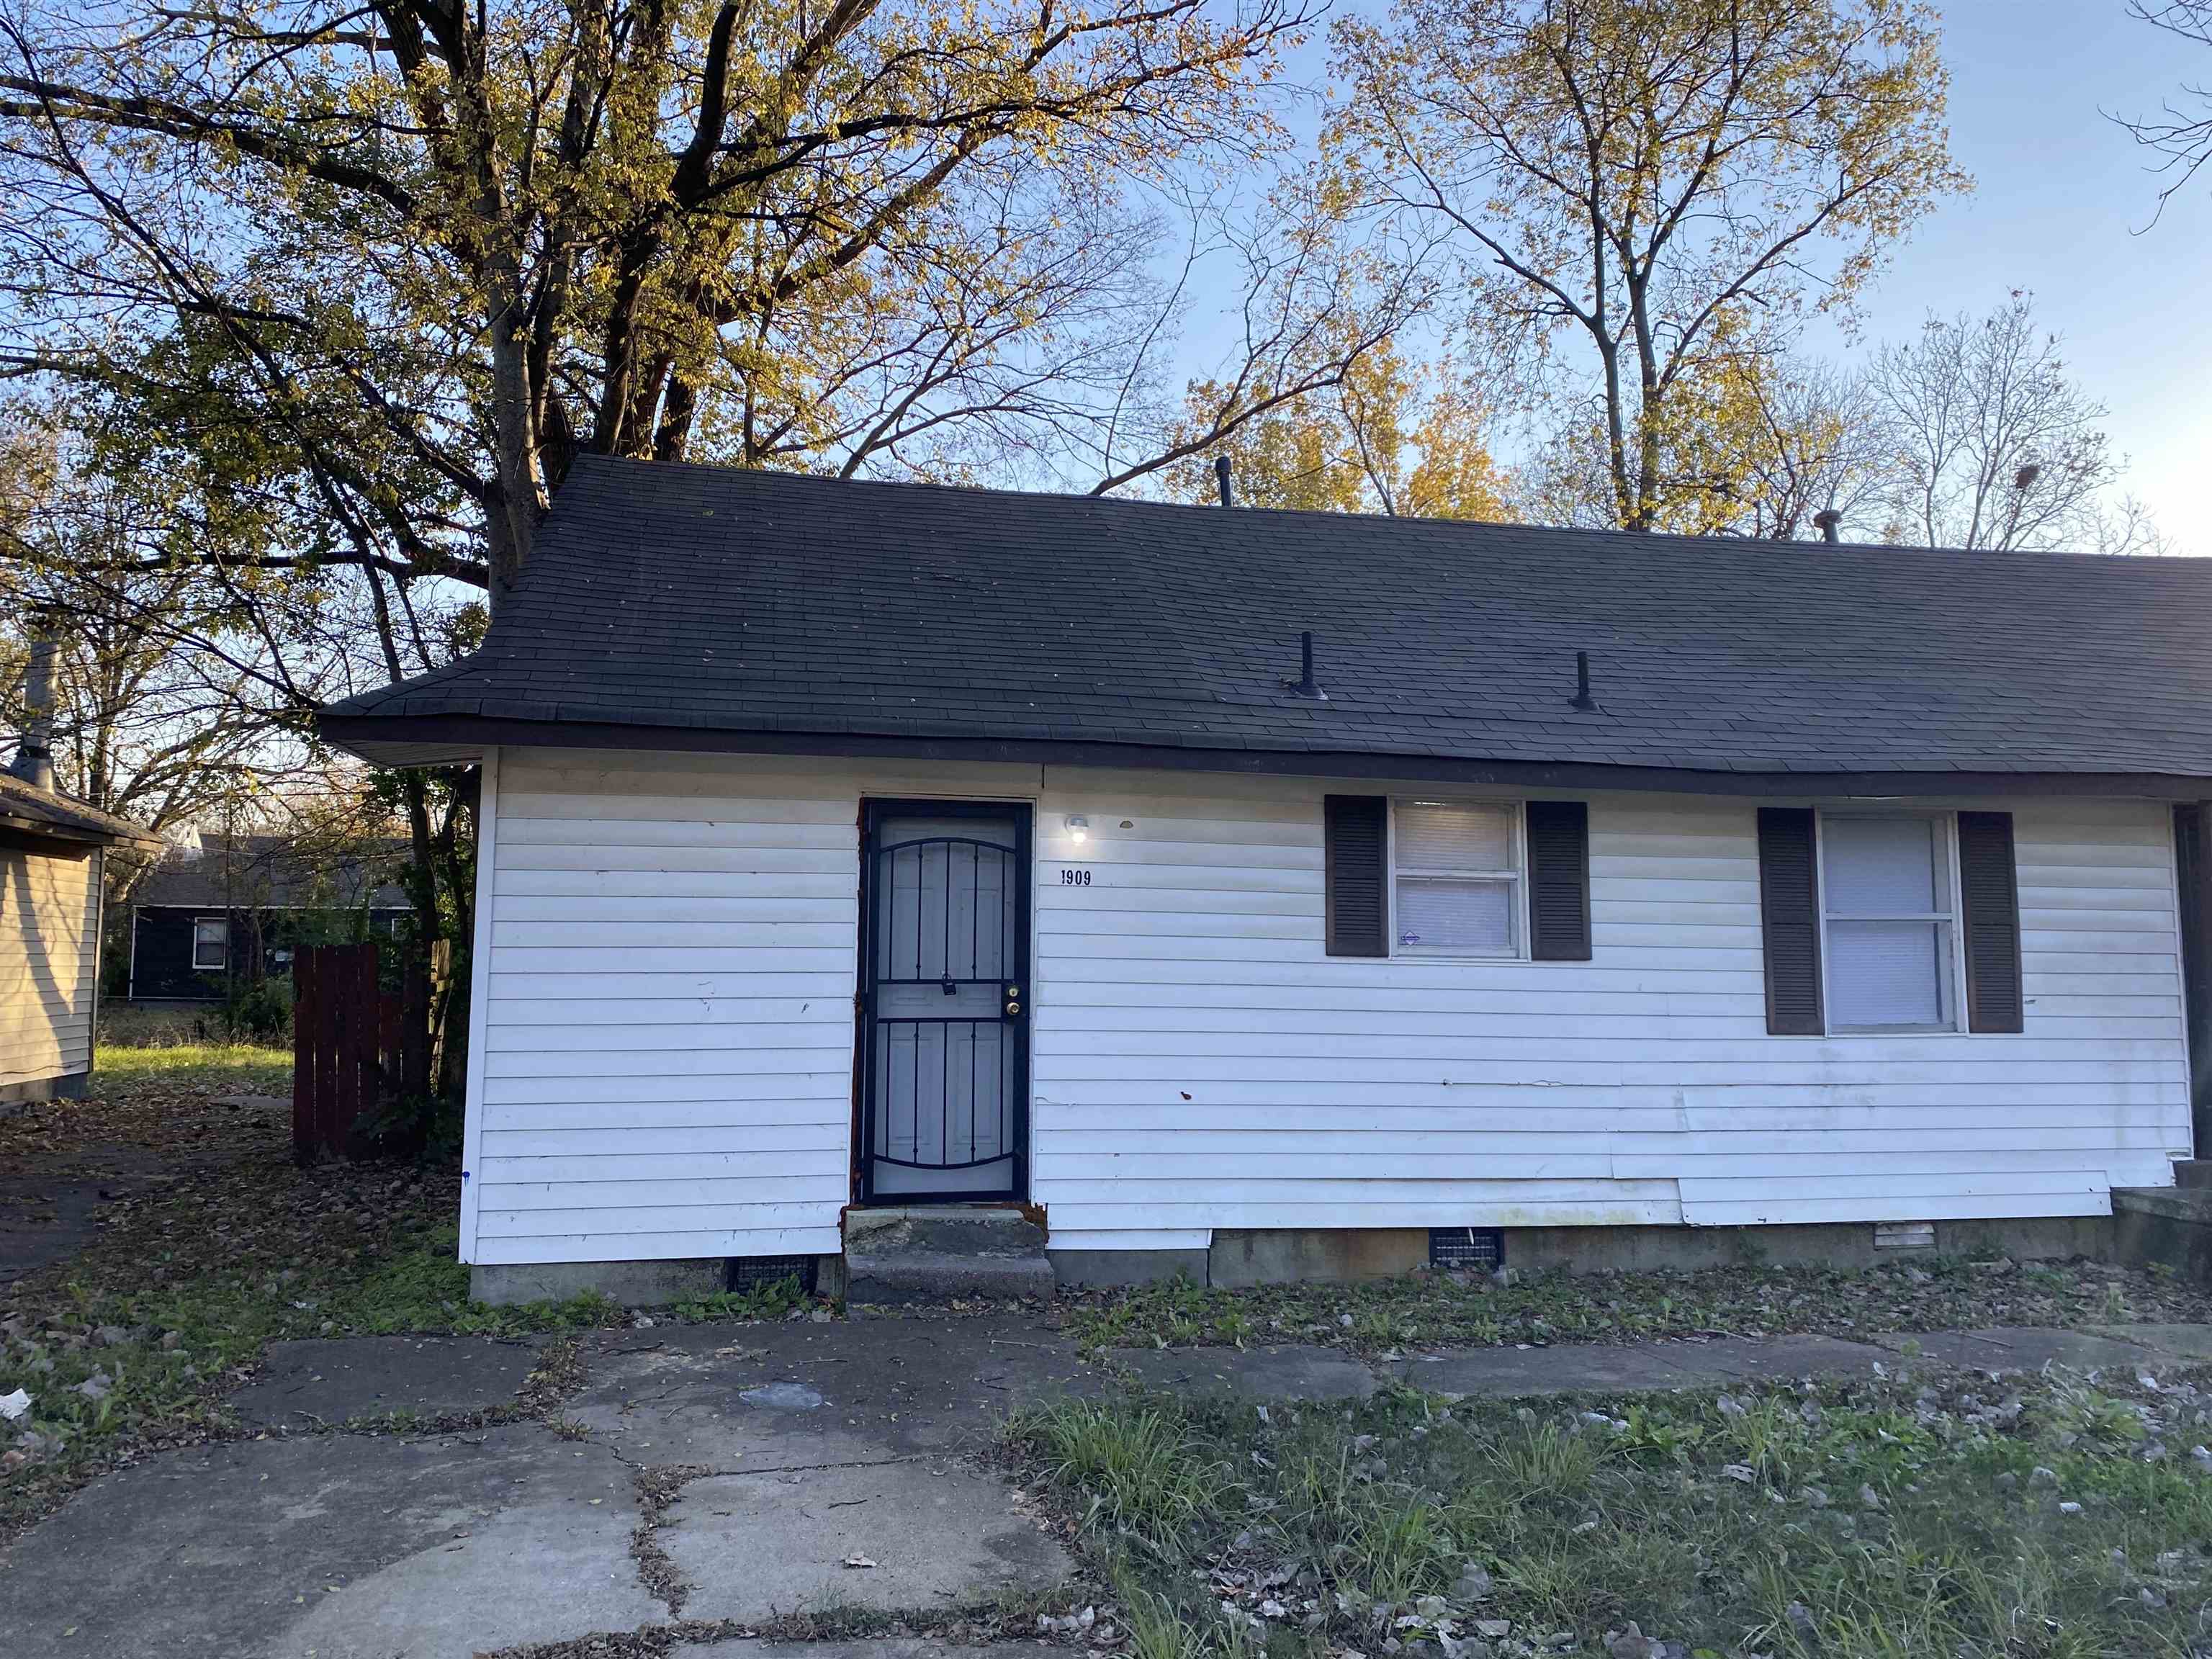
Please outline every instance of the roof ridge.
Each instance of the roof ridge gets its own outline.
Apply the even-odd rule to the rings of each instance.
[[[1913,558],[2002,562],[2046,562],[2071,566],[2185,567],[2212,580],[2212,556],[2104,554],[2088,550],[1965,548],[1875,540],[1788,540],[1773,538],[1535,523],[1509,520],[1478,520],[1393,513],[1351,513],[1323,508],[1294,508],[1245,504],[1225,509],[1218,503],[903,478],[848,477],[768,468],[744,468],[695,460],[669,461],[582,453],[574,458],[571,468],[672,471],[702,476],[738,487],[757,480],[819,488],[915,492],[1175,514],[1230,512],[1258,517],[1367,526],[1425,526],[1566,538],[1598,538],[1626,549],[1658,544],[1680,548],[1760,550],[1794,558],[1848,559],[1856,555],[1882,554]]]

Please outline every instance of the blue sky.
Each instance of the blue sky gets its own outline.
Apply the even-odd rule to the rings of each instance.
[[[2186,82],[2212,82],[2212,52],[2198,52],[2127,16],[2121,0],[1956,0],[1942,8],[1954,157],[1978,180],[1975,191],[1942,206],[1899,251],[1865,307],[1868,338],[1908,335],[1928,310],[1984,312],[2018,286],[2033,291],[2042,322],[2062,335],[2075,376],[2111,410],[2107,431],[2132,462],[2123,487],[2142,499],[2182,550],[2212,556],[2212,173],[2201,175],[2150,229],[2160,186],[2130,136],[2100,112],[2153,113]]]

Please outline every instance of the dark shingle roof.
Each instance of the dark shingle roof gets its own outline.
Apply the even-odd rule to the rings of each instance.
[[[0,823],[24,832],[62,841],[106,845],[118,842],[158,846],[160,838],[143,827],[56,791],[42,788],[5,771],[0,771]]]
[[[385,841],[366,849],[331,850],[276,833],[204,836],[197,848],[172,848],[132,890],[132,902],[137,905],[211,908],[409,908],[411,901],[395,877],[409,859],[409,846],[403,841]]]
[[[862,482],[583,458],[562,487],[519,593],[503,605],[483,649],[447,670],[338,705],[328,729],[347,743],[443,730],[530,735],[501,721],[659,729],[675,747],[709,732],[776,738],[982,739],[1278,756],[1382,756],[1758,773],[2078,773],[2212,776],[2212,561],[1981,553],[1644,535],[1254,510]],[[1324,703],[1292,696],[1301,629],[1313,629]],[[1590,653],[1598,712],[1571,708],[1576,651]]]

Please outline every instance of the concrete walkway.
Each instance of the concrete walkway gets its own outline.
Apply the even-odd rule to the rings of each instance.
[[[2143,1371],[2212,1359],[2212,1327],[2112,1327],[2088,1332],[1990,1331],[1851,1341],[1812,1337],[1416,1353],[1372,1363],[1318,1348],[1125,1352],[1086,1364],[1066,1336],[1018,1316],[646,1328],[591,1335],[581,1381],[554,1418],[416,1436],[369,1431],[403,1413],[448,1422],[511,1401],[534,1357],[529,1346],[469,1339],[352,1339],[279,1345],[234,1405],[261,1437],[157,1455],[98,1482],[0,1556],[0,1652],[314,1659],[453,1659],[600,1634],[660,1631],[702,1659],[962,1659],[954,1649],[910,1641],[765,1647],[744,1637],[786,1634],[792,1617],[849,1606],[934,1616],[1010,1591],[1050,1596],[1074,1566],[1026,1498],[978,1461],[1009,1408],[1050,1395],[1105,1389],[1121,1371],[1182,1394],[1223,1389],[1259,1399],[1364,1397],[1391,1378],[1443,1394],[1509,1395],[1710,1387],[1758,1377],[1851,1375],[1907,1361],[2000,1370],[2061,1365]]]

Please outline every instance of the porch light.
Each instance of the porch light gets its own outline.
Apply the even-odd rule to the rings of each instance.
[[[1066,827],[1072,841],[1079,844],[1086,842],[1089,831],[1089,822],[1087,817],[1077,815],[1066,817]]]

